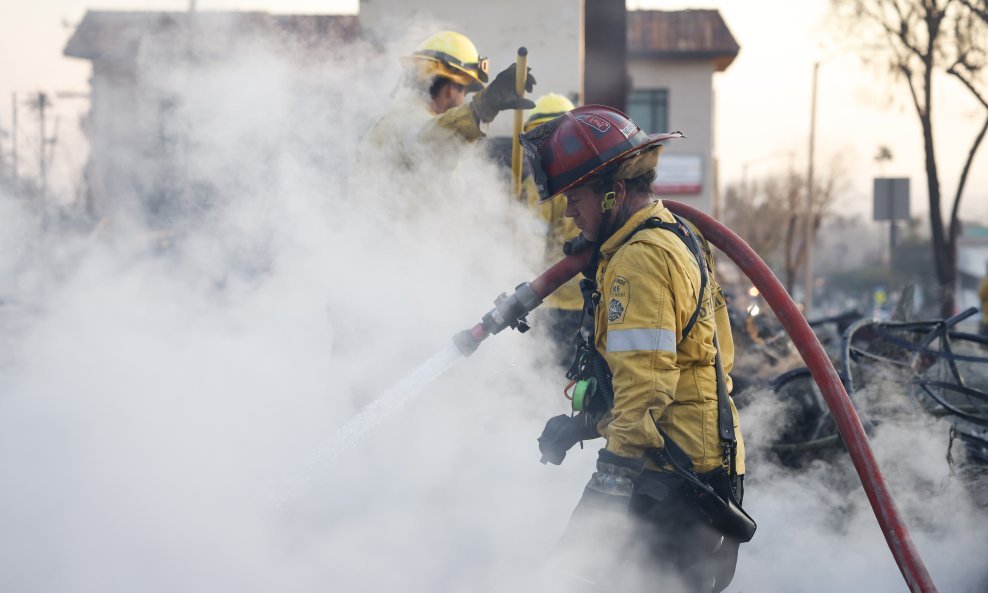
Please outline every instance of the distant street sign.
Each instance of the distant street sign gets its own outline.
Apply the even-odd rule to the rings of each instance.
[[[873,221],[885,221],[908,220],[910,216],[910,178],[875,178],[873,196]]]

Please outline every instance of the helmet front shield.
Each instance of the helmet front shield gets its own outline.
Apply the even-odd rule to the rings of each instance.
[[[519,135],[519,140],[523,148],[524,154],[530,165],[534,183],[540,198],[541,203],[553,197],[555,193],[550,186],[550,179],[545,167],[546,161],[552,159],[551,150],[545,148],[548,141],[553,132],[563,120],[560,118],[556,118],[538,126],[523,134]]]

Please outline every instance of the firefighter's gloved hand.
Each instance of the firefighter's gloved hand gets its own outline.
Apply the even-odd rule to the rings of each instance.
[[[601,449],[598,457],[597,468],[586,487],[579,505],[596,510],[626,514],[634,488],[635,482],[641,474],[644,468],[644,460],[640,458],[635,459],[619,456],[605,449]]]
[[[474,111],[480,121],[488,123],[492,121],[499,112],[507,110],[526,109],[531,109],[535,107],[534,102],[518,95],[516,91],[516,76],[517,64],[514,63],[498,74],[494,80],[485,88],[475,94],[472,103]],[[531,92],[536,82],[529,69],[525,86],[526,91]]]
[[[564,459],[567,451],[580,441],[592,439],[599,436],[596,427],[596,422],[589,414],[581,413],[574,416],[560,415],[549,419],[542,434],[538,439],[539,448],[542,455],[541,463],[548,462],[559,466]]]

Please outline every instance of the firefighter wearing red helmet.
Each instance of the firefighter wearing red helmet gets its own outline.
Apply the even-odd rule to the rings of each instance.
[[[457,32],[443,31],[429,37],[410,55],[402,59],[404,70],[399,94],[391,108],[366,134],[359,149],[358,162],[378,170],[382,161],[388,164],[399,164],[411,170],[423,155],[431,159],[435,155],[421,149],[456,141],[474,142],[484,135],[483,128],[502,111],[531,108],[534,104],[515,91],[516,65],[512,64],[488,83],[489,59],[480,56],[472,40]],[[530,92],[536,82],[529,73],[525,89]],[[467,102],[468,93],[475,93],[471,100]]]
[[[573,110],[521,136],[542,200],[566,193],[566,213],[582,231],[582,240],[570,247],[596,250],[583,287],[588,310],[594,315],[594,334],[582,343],[568,377],[575,381],[574,414],[551,418],[538,442],[545,461],[559,464],[575,442],[602,436],[607,440],[557,551],[564,553],[570,571],[606,590],[631,590],[642,569],[659,571],[664,578],[677,574],[688,591],[722,591],[733,577],[739,544],[754,535],[754,523],[741,507],[745,461],[737,411],[730,396],[733,344],[723,294],[715,280],[708,247],[689,225],[675,217],[651,192],[663,140],[684,137],[679,132],[650,136],[618,109],[592,105]],[[648,562],[630,562],[631,543],[650,552]],[[618,554],[607,558],[604,549]]]

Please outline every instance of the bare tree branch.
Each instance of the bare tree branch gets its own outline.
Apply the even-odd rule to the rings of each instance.
[[[980,2],[981,6],[976,6],[976,2],[973,0],[958,0],[962,5],[969,9],[971,13],[979,18],[986,23],[988,23],[988,0],[983,0]]]
[[[956,263],[956,238],[959,231],[959,207],[975,157],[988,131],[988,121],[978,132],[967,155],[954,198],[949,221],[945,221],[941,209],[943,199],[934,140],[935,135],[933,94],[934,72],[946,72],[960,80],[978,102],[988,110],[988,90],[982,85],[984,73],[988,70],[988,0],[832,0],[835,6],[851,6],[855,11],[846,11],[848,30],[861,30],[854,25],[863,25],[871,30],[873,36],[887,44],[889,64],[895,77],[903,76],[911,100],[921,123],[934,262],[943,297],[941,304],[945,315],[951,314],[954,302],[952,293],[957,276]]]
[[[907,51],[919,59],[923,59],[923,52],[908,38],[910,27],[911,19],[902,14],[901,9],[897,3],[893,1],[892,4],[898,16],[899,26],[894,27],[886,21],[885,16],[878,12],[874,12],[868,9],[867,5],[858,3],[862,15],[883,29],[890,38],[898,40]],[[897,61],[903,61],[903,57],[897,56]]]
[[[988,130],[988,117],[987,115],[985,121],[972,144],[967,156],[956,191],[950,219],[950,240],[952,244],[955,242],[958,230],[959,207],[968,176],[976,154]]]
[[[959,79],[962,83],[987,110],[988,108],[988,101],[978,90],[973,84],[973,82],[964,77],[962,73],[958,71],[955,64],[950,67],[947,72]]]
[[[912,72],[907,65],[901,64],[899,67],[905,78],[908,86],[913,103],[919,116],[922,117],[926,112],[925,106],[921,106],[920,102],[912,77]]]

